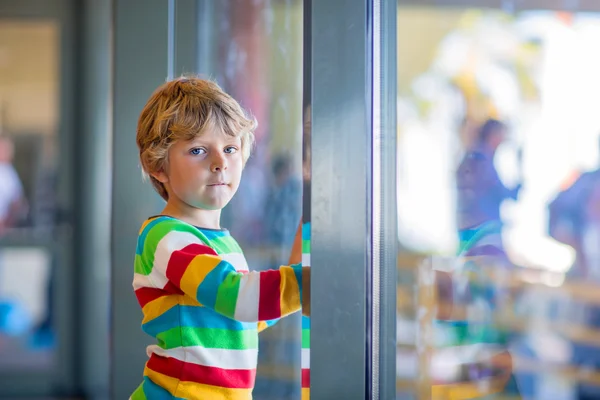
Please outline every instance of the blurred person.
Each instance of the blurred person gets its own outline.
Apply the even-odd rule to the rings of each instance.
[[[494,219],[500,220],[500,209],[501,205],[505,200],[510,199],[516,200],[519,194],[521,187],[521,183],[512,189],[506,187],[500,178],[494,164],[495,155],[499,146],[506,141],[507,131],[507,127],[503,122],[493,119],[488,119],[480,128],[472,151],[479,153],[484,156],[484,162],[490,165],[485,167],[491,176],[487,177],[491,180],[489,187],[489,193],[486,194],[485,202],[483,205],[486,209],[485,211]]]
[[[569,280],[584,281],[590,283],[600,284],[600,169],[582,173],[572,184],[560,192],[548,205],[549,215],[548,229],[551,236],[558,241],[573,247],[576,255],[574,263],[566,275]],[[600,367],[600,347],[583,343],[577,340],[572,340],[572,349],[573,356],[572,363],[576,366],[598,371]],[[576,324],[588,329],[597,330],[600,326],[600,308],[592,303],[583,303],[579,301],[573,301],[573,306],[578,308],[578,315],[584,315],[583,320],[575,321],[571,320],[567,323]],[[600,398],[600,386],[578,382],[576,386],[576,398],[579,400],[596,399]]]
[[[20,219],[25,209],[25,202],[22,183],[13,165],[14,146],[11,140],[5,137],[0,137],[0,235],[8,229],[15,226]]]
[[[519,392],[513,374],[512,357],[508,349],[508,335],[506,329],[498,324],[496,317],[504,305],[506,291],[502,281],[498,279],[498,271],[511,269],[501,238],[502,225],[497,215],[490,211],[487,197],[497,183],[487,156],[478,152],[469,152],[460,164],[456,174],[458,211],[457,216],[459,240],[456,265],[452,270],[436,271],[437,301],[437,318],[434,325],[437,332],[433,363],[433,398],[465,399],[470,398],[491,398],[502,395],[518,396]],[[435,369],[436,365],[446,370]]]
[[[164,210],[143,223],[139,236],[135,260],[134,290],[144,314],[143,331],[156,338],[158,343],[147,348],[149,360],[144,371],[144,382],[132,393],[131,399],[251,399],[257,364],[258,333],[278,319],[302,309],[303,313],[310,314],[310,269],[298,264],[258,272],[250,271],[238,244],[220,222],[221,211],[229,202],[238,188],[244,166],[250,154],[256,120],[247,116],[238,103],[215,83],[192,77],[183,77],[165,83],[154,92],[143,109],[138,122],[137,137],[141,164],[155,189],[167,203]]]
[[[280,154],[275,157],[272,164],[273,182],[267,198],[265,214],[265,222],[269,243],[280,248],[289,253],[289,247],[292,243],[297,226],[300,219],[300,208],[298,202],[301,198],[302,194],[302,188],[300,180],[294,176],[291,156],[287,154]],[[277,257],[278,261],[283,257]]]

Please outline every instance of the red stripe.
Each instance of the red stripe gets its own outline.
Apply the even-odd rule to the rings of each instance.
[[[180,287],[181,279],[191,261],[198,255],[217,255],[213,249],[205,245],[199,244],[190,244],[182,249],[173,252],[170,257],[167,267],[166,274],[167,277],[175,286]]]
[[[142,287],[135,290],[135,294],[139,303],[142,308],[147,304],[152,301],[169,294],[161,289],[152,288],[146,287]]]
[[[302,369],[301,387],[304,388],[310,388],[310,369]]]
[[[260,284],[259,301],[258,320],[267,320],[281,318],[280,291],[281,276],[279,270],[272,270],[270,271],[264,271],[260,273]]]
[[[256,369],[248,370],[240,370],[224,369],[213,367],[209,367],[185,362],[169,357],[163,357],[153,354],[146,365],[151,369],[157,372],[183,381],[187,381],[202,384],[228,388],[251,389],[254,387],[256,373]]]

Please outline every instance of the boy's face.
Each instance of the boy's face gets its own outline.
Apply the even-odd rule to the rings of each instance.
[[[241,144],[241,138],[228,136],[219,129],[209,127],[204,133],[190,141],[177,141],[173,143],[168,152],[168,165],[165,171],[154,174],[155,178],[164,184],[169,194],[169,202],[180,202],[192,207],[205,210],[219,210],[226,206],[238,189],[243,169],[243,158]]]

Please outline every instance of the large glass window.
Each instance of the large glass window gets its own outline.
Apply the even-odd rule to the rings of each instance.
[[[241,185],[231,204],[225,208],[222,217],[222,225],[230,230],[243,249],[251,270],[277,268],[288,263],[291,248],[302,213],[302,26],[303,19],[302,0],[278,1],[242,1],[229,0],[213,2],[212,9],[200,8],[201,13],[211,12],[209,20],[214,21],[210,29],[201,26],[199,42],[200,67],[206,66],[198,72],[214,79],[256,117],[258,124],[255,147],[245,169]],[[260,333],[258,370],[254,396],[261,399],[300,399],[300,381],[301,319],[299,314],[295,314]]]
[[[600,274],[600,177],[600,114],[596,111],[600,98],[600,59],[595,49],[600,37],[600,13],[582,12],[455,7],[411,6],[398,3],[398,155],[399,275],[418,280],[416,292],[401,288],[398,292],[398,394],[417,389],[420,398],[447,399],[474,398],[587,399],[600,397],[600,359],[598,286]]]

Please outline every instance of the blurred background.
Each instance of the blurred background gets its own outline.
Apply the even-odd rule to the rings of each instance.
[[[398,269],[396,357],[397,399],[514,398],[560,400],[600,399],[600,58],[600,2],[556,0],[397,1],[397,189]],[[252,268],[266,270],[286,262],[302,209],[303,49],[304,23],[303,0],[0,0],[0,398],[111,398],[111,386],[129,393],[140,382],[147,339],[140,330],[141,314],[131,289],[134,242],[141,222],[161,209],[161,200],[141,178],[134,139],[137,116],[150,93],[167,78],[189,72],[216,80],[258,118],[257,143],[238,194],[225,210],[222,222],[240,243]],[[296,314],[261,334],[256,399],[300,399],[301,320]],[[510,379],[495,390],[498,373],[488,361],[501,352],[511,355]],[[435,276],[440,271],[450,277],[452,292],[449,296]],[[450,304],[450,317],[440,317],[440,309]]]

